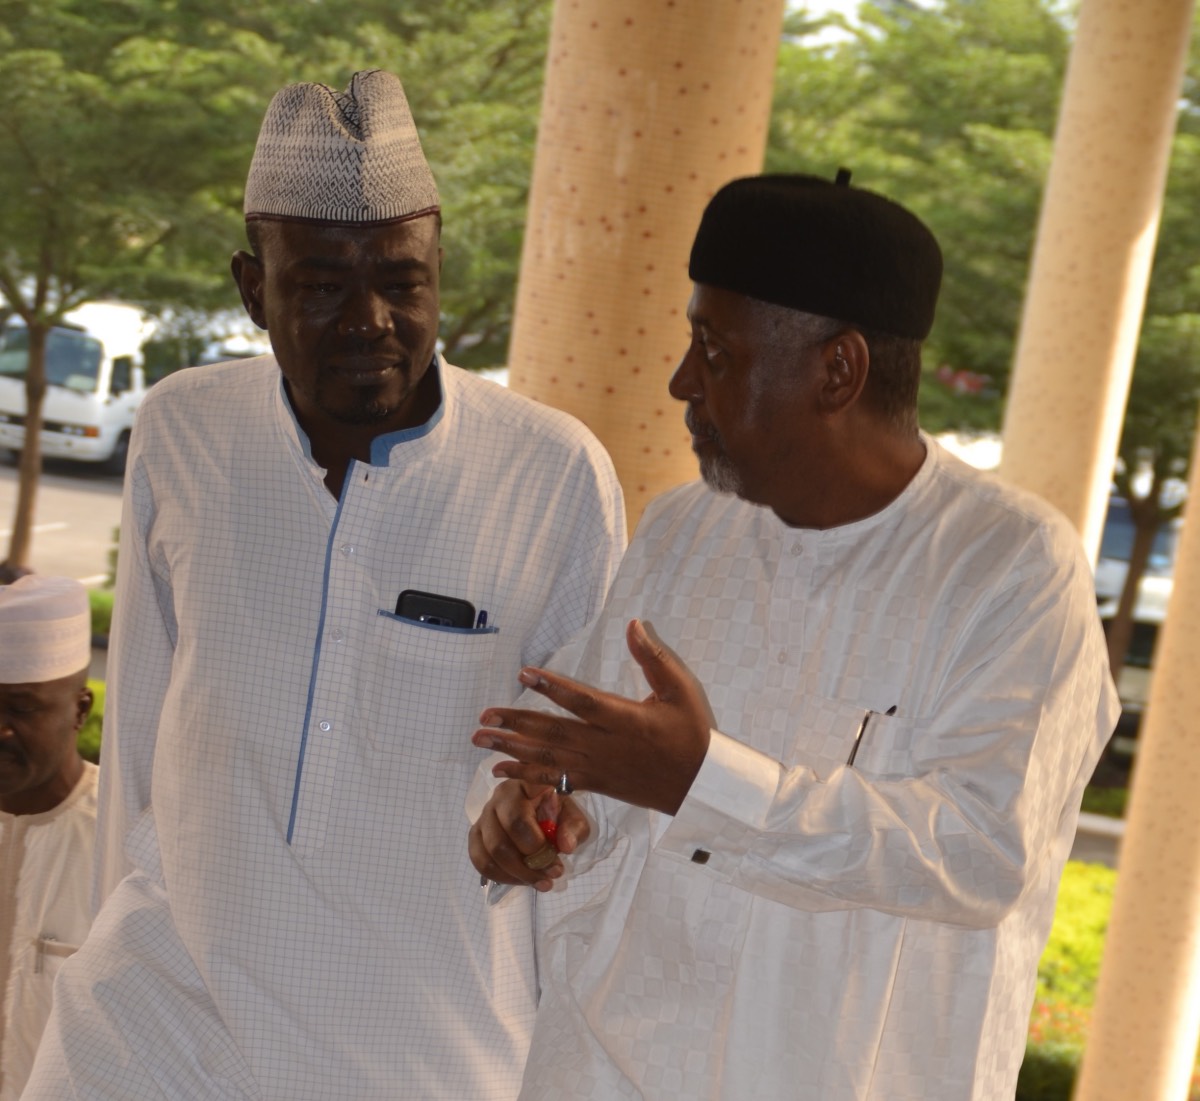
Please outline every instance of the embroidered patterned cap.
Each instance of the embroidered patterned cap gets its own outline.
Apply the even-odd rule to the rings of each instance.
[[[404,220],[438,212],[439,198],[401,82],[395,75],[379,69],[355,73],[344,93],[316,83],[295,83],[276,93],[266,112],[247,180],[244,209],[247,219],[277,217],[354,224]]]
[[[903,337],[923,340],[931,330],[942,274],[942,254],[933,233],[910,211],[881,195],[849,184],[850,173],[843,168],[834,181],[807,175],[766,175],[733,180],[716,192],[703,213],[689,261],[690,279],[778,305]]]
[[[91,618],[86,587],[73,579],[32,574],[0,588],[0,684],[26,684],[55,680],[87,669],[91,659]]]

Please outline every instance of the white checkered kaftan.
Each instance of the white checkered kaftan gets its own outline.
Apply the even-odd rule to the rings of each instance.
[[[534,904],[489,913],[466,855],[461,807],[479,756],[469,739],[483,704],[514,695],[519,665],[543,660],[598,612],[623,546],[623,508],[610,460],[593,436],[567,416],[439,362],[443,402],[428,425],[376,439],[371,463],[352,463],[339,501],[329,494],[288,403],[272,356],[176,373],[155,387],[139,412],[128,467],[101,776],[101,836],[108,871],[124,872],[123,845],[137,869],[109,895],[86,946],[66,966],[30,1097],[139,1099],[258,1098],[282,1101],[514,1098],[535,1012]],[[410,588],[464,598],[489,617],[483,630],[458,630],[401,621],[393,613],[399,592]]]
[[[826,531],[789,529],[771,512],[694,484],[668,492],[646,511],[576,673],[581,680],[640,700],[648,690],[625,645],[625,624],[635,616],[649,621],[705,685],[719,726],[697,780],[674,818],[590,797],[598,832],[575,859],[577,872],[610,848],[610,887],[548,932],[543,997],[521,1098],[526,1101],[638,1098],[699,1101],[1011,1101],[1024,1047],[1038,959],[1052,920],[1058,880],[1071,846],[1081,793],[1118,716],[1088,565],[1067,522],[1042,502],[974,472],[926,437],[927,460],[899,499],[868,519]],[[852,768],[846,764],[866,711],[873,711]]]

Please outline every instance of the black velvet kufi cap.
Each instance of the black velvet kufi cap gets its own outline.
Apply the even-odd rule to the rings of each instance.
[[[842,170],[836,182],[805,175],[766,175],[732,180],[714,195],[704,212],[691,252],[689,271],[691,280],[805,312],[835,319],[893,335],[923,340],[931,330],[942,273],[942,253],[931,231],[911,212],[878,194],[848,185],[849,173]]]

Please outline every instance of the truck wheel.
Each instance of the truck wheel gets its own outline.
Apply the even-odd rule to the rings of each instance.
[[[111,474],[124,475],[129,448],[130,438],[130,431],[123,431],[119,437],[110,456],[103,464],[104,470]]]

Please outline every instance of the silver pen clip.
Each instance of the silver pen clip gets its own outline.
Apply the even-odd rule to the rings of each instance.
[[[852,767],[854,763],[868,725],[872,717],[880,713],[869,709],[865,711],[856,733],[851,750],[846,763],[846,767]],[[898,705],[892,705],[884,714],[889,717],[896,713]]]

